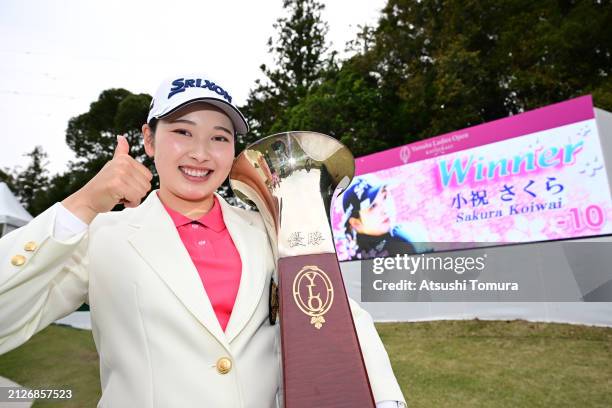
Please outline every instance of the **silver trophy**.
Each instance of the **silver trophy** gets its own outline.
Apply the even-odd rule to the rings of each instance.
[[[275,283],[271,283],[271,322],[276,321],[275,305],[280,304],[280,317],[283,364],[284,403],[286,408],[303,408],[375,407],[339,266],[330,224],[330,210],[332,199],[349,185],[354,173],[354,159],[349,149],[332,137],[314,132],[287,132],[267,137],[249,146],[236,158],[230,174],[230,185],[238,198],[257,207],[262,215],[277,263],[279,282],[278,290],[280,297],[277,302]]]

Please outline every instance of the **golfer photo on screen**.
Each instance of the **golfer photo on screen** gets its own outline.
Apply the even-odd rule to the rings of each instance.
[[[399,223],[397,219],[393,198],[390,193],[390,186],[372,176],[357,177],[340,198],[344,215],[341,223],[344,229],[344,235],[339,240],[348,260],[357,259],[369,259],[377,257],[391,257],[397,255],[427,252],[432,250],[426,234],[421,226],[415,223]]]

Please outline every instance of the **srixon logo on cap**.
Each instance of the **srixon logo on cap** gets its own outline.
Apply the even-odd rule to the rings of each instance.
[[[188,88],[193,87],[202,88],[206,88],[218,94],[231,103],[232,98],[224,89],[212,82],[208,80],[199,78],[195,79],[189,79],[179,78],[172,82],[172,87],[169,94],[167,98],[170,99],[174,95],[178,93],[183,92]]]

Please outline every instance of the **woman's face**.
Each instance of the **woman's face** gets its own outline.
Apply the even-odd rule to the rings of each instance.
[[[165,204],[184,213],[196,209],[207,211],[212,206],[214,190],[220,187],[230,172],[234,157],[234,129],[231,120],[222,111],[211,105],[203,103],[197,103],[188,106],[172,115],[159,120],[154,137],[148,125],[143,126],[145,149],[148,155],[153,157],[160,180],[160,197]]]
[[[358,219],[353,218],[349,221],[353,227],[358,233],[374,236],[379,236],[385,234],[390,231],[393,221],[393,211],[387,198],[388,192],[384,186],[379,192],[369,207],[360,209],[360,218]]]

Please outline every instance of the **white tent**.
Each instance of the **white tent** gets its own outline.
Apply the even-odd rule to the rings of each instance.
[[[33,218],[23,207],[19,201],[4,182],[0,182],[0,236],[7,234],[9,232],[26,224]]]

